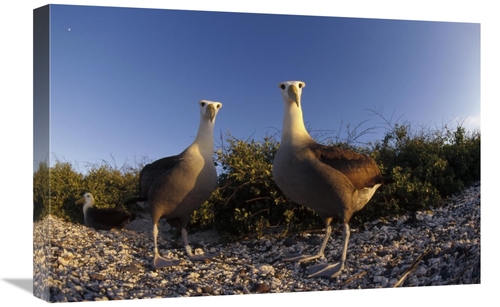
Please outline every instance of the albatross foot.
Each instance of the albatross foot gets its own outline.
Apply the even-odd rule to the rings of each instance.
[[[301,253],[295,253],[297,254],[292,254],[283,259],[283,261],[299,262],[304,262],[319,258],[323,255],[319,254],[313,255],[304,255]]]
[[[164,258],[158,255],[155,255],[154,258],[153,262],[153,266],[157,269],[165,267],[174,266],[176,266],[181,262],[178,260]]]
[[[308,267],[308,277],[325,277],[332,278],[336,277],[340,275],[344,266],[342,262],[339,262],[331,264],[327,263],[322,263]]]

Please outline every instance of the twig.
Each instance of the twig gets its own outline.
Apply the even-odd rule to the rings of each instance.
[[[268,196],[264,197],[258,197],[244,201],[247,203],[255,201],[267,199],[271,199],[271,197],[267,197]]]
[[[351,282],[355,279],[357,278],[361,278],[363,276],[368,272],[364,271],[359,273],[355,275],[354,275],[348,279],[343,283],[345,285]]]
[[[256,212],[249,217],[253,217],[258,214],[262,212],[267,211],[269,212],[269,209],[265,208],[267,209],[263,209],[257,212]]]
[[[406,272],[398,281],[393,287],[394,288],[395,288],[402,284],[403,282],[409,274],[410,274],[416,269],[417,265],[422,259],[429,251],[429,248],[427,247],[423,254],[422,254],[414,261],[410,267]]]

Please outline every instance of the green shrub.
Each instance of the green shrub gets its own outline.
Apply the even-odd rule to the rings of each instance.
[[[347,142],[337,139],[334,144],[329,139],[326,143],[370,155],[378,164],[384,177],[393,183],[383,185],[365,207],[354,215],[353,223],[361,223],[379,218],[425,209],[438,205],[442,199],[459,192],[465,187],[480,179],[480,134],[478,130],[468,134],[462,126],[452,130],[446,127],[435,130],[424,129],[416,130],[407,123],[392,125],[382,140],[362,146],[353,146],[351,141],[358,139],[354,133],[349,134]],[[272,163],[280,143],[272,136],[267,136],[260,140],[240,140],[227,133],[214,154],[214,158],[218,172],[218,186],[209,199],[192,214],[191,227],[202,229],[214,228],[227,237],[261,236],[271,230],[281,234],[313,228],[323,228],[323,223],[314,211],[294,203],[282,194],[272,178]],[[85,175],[76,171],[70,163],[58,161],[52,166],[41,162],[33,178],[34,220],[50,214],[75,222],[83,223],[82,207],[73,204],[85,192],[94,193],[97,207],[122,207],[123,202],[138,193],[138,177],[143,165],[116,167],[107,163],[90,165]],[[125,209],[134,211],[134,207]]]
[[[82,205],[76,205],[75,201],[82,197],[85,192],[89,192],[93,194],[96,202],[95,208],[112,207],[121,207],[132,211],[136,208],[125,208],[122,203],[127,199],[137,194],[138,186],[138,170],[133,168],[128,168],[124,171],[106,164],[100,165],[95,164],[90,166],[86,174],[84,175],[76,171],[72,165],[68,162],[56,161],[54,165],[49,168],[46,163],[41,163],[38,169],[34,174],[34,179],[33,189],[34,197],[34,220],[37,220],[49,214],[74,222],[83,223]]]
[[[47,163],[40,163],[38,169],[34,174],[33,192],[34,206],[34,219],[37,220],[49,214],[51,214],[69,220],[74,220],[77,215],[74,203],[81,189],[81,183],[83,176],[75,171],[70,163],[66,162],[56,161],[55,165],[49,168]]]
[[[461,184],[463,186],[468,186],[472,183],[480,179],[480,134],[478,130],[468,134],[464,128],[459,126],[454,133],[447,128],[446,133],[447,142],[444,144],[443,149],[444,155],[454,172],[457,179]]]
[[[40,162],[38,168],[34,173],[33,178],[33,220],[36,221],[49,214],[50,213],[50,209],[49,202],[50,204],[49,173],[49,165],[45,162]]]
[[[446,127],[440,130],[431,131],[424,129],[416,131],[412,129],[410,124],[396,125],[385,136],[383,140],[375,143],[372,154],[379,166],[384,177],[389,178],[395,182],[381,187],[365,208],[356,214],[355,220],[361,222],[384,216],[396,215],[411,211],[422,210],[439,204],[441,200],[459,192],[474,182],[480,180],[480,135],[478,131],[467,136],[464,127],[458,126],[454,132]]]

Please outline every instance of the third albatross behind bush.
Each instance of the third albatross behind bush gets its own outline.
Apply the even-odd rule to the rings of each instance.
[[[285,261],[307,261],[323,257],[325,248],[331,233],[331,224],[333,217],[340,216],[340,221],[344,224],[343,235],[342,253],[340,262],[331,264],[320,264],[310,267],[308,271],[310,277],[322,276],[327,277],[334,277],[339,276],[344,267],[350,232],[348,223],[353,213],[362,209],[382,183],[382,177],[379,169],[373,159],[367,156],[332,146],[327,146],[316,143],[306,130],[303,120],[301,96],[305,83],[301,81],[287,81],[279,84],[284,102],[284,114],[281,143],[273,163],[273,177],[277,185],[284,194],[296,203],[314,209],[326,224],[326,234],[318,253],[312,256],[297,254],[285,259]]]
[[[213,152],[214,142],[213,133],[216,116],[222,106],[220,102],[201,100],[199,104],[200,108],[200,121],[197,136],[191,145],[178,155],[163,158],[145,166],[140,172],[140,195],[132,201],[147,201],[145,207],[150,211],[153,225],[154,253],[153,264],[155,268],[177,265],[178,261],[161,257],[159,254],[157,240],[159,219],[164,216],[172,226],[180,227],[184,244],[188,257],[193,260],[201,260],[212,257],[214,255],[194,255],[187,239],[187,227],[191,215],[202,203],[208,199],[216,187],[217,181],[217,175],[213,159]]]
[[[89,227],[100,230],[110,230],[116,228],[122,228],[135,218],[133,214],[123,209],[119,208],[95,208],[94,205],[95,201],[93,195],[88,192],[83,195],[83,197],[75,202],[75,204],[84,204],[83,208],[84,220],[84,224]]]

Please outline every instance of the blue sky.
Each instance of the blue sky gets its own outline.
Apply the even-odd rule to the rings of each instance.
[[[120,168],[125,162],[131,165],[143,159],[152,160],[179,153],[194,140],[199,122],[198,102],[201,98],[223,102],[215,127],[216,138],[229,132],[236,138],[261,140],[264,135],[277,133],[281,128],[283,105],[277,84],[287,80],[303,80],[306,84],[303,94],[304,119],[311,130],[328,131],[332,137],[340,131],[345,138],[346,127],[362,124],[360,130],[378,126],[383,121],[367,109],[383,110],[383,116],[411,122],[416,128],[421,125],[432,128],[464,122],[467,127],[480,128],[480,23],[414,21],[241,13],[54,5],[51,12],[51,160],[69,161],[82,171],[88,163],[110,162]],[[385,131],[382,126],[364,139],[380,139]]]

